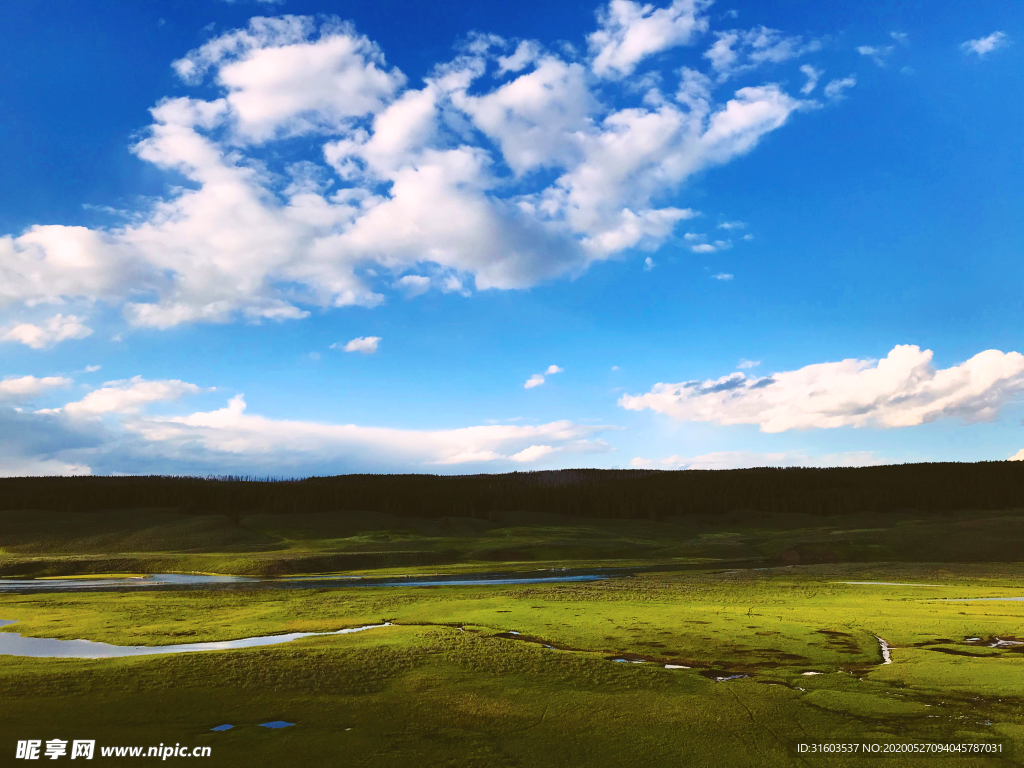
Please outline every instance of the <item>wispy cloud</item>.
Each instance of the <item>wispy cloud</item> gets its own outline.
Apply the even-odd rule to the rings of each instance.
[[[855,77],[851,75],[844,78],[832,80],[824,87],[824,93],[826,97],[834,101],[842,99],[846,90],[855,86],[857,81]]]
[[[1010,39],[1003,31],[996,31],[987,36],[967,41],[961,44],[961,49],[966,53],[972,53],[982,57],[994,51],[1009,45]]]
[[[895,50],[895,46],[877,46],[861,45],[856,50],[861,55],[871,58],[874,63],[880,67],[886,67],[888,59]]]
[[[161,414],[182,398],[210,390],[179,380],[154,381],[137,378],[111,382],[61,407],[28,411],[0,406],[0,474],[53,474],[179,472],[293,471],[297,474],[389,468],[434,471],[448,467],[511,467],[537,464],[565,454],[581,455],[606,452],[611,447],[598,436],[616,427],[578,424],[564,420],[531,426],[500,424],[441,430],[409,430],[274,419],[249,414],[243,395],[234,396],[223,408],[177,415],[156,415],[151,407],[160,404]],[[29,401],[74,383],[64,377],[27,377],[0,379],[0,404]]]

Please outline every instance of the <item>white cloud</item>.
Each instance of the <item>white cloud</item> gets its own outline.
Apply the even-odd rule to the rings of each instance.
[[[35,349],[41,349],[52,346],[64,340],[85,338],[93,333],[92,329],[85,325],[78,316],[57,314],[40,326],[29,323],[22,323],[0,332],[0,341],[10,341],[19,342]]]
[[[187,450],[192,443],[213,454],[227,454],[263,465],[273,456],[288,465],[303,460],[357,462],[362,465],[382,462],[387,465],[426,466],[505,462],[530,463],[556,452],[590,452],[607,450],[606,444],[592,437],[607,428],[577,425],[564,421],[535,426],[490,425],[451,430],[421,431],[276,420],[245,414],[246,406],[242,396],[236,396],[222,410],[166,419],[153,419],[131,423],[128,428],[149,443],[165,451]]]
[[[713,279],[721,281],[730,281],[734,279],[734,275],[729,273],[719,273],[712,275]]]
[[[74,381],[68,378],[59,376],[37,378],[33,375],[18,377],[7,377],[0,380],[0,404],[7,405],[14,403],[28,401],[51,389],[70,386]]]
[[[185,395],[198,393],[203,391],[200,387],[180,380],[146,380],[136,375],[133,379],[108,382],[101,388],[89,393],[81,400],[69,403],[59,409],[48,409],[40,412],[49,413],[61,412],[72,417],[91,417],[106,414],[136,414],[152,403],[176,400]]]
[[[840,79],[835,79],[831,81],[825,86],[824,91],[825,96],[832,100],[838,100],[842,98],[845,90],[856,85],[856,79],[853,75]]]
[[[341,21],[289,16],[253,19],[246,28],[220,34],[173,64],[186,85],[208,80],[215,93],[209,98],[166,98],[152,109],[153,123],[132,150],[141,161],[186,181],[147,208],[127,213],[122,225],[95,229],[57,225],[35,226],[16,236],[0,236],[0,304],[30,306],[74,300],[118,305],[134,325],[165,328],[188,322],[279,321],[307,317],[311,307],[375,306],[384,301],[383,289],[417,293],[427,279],[444,291],[527,288],[547,279],[578,275],[594,262],[617,257],[630,248],[656,250],[693,211],[669,203],[692,175],[742,156],[812,102],[796,99],[771,82],[716,99],[708,76],[684,68],[675,95],[596,83],[584,65],[524,40],[512,53],[500,38],[483,37],[451,62],[439,64],[419,88],[408,88],[403,74],[388,66],[379,47]],[[616,0],[602,14],[602,27],[591,39],[594,67],[608,76],[629,72],[646,56],[690,41],[706,27],[701,1],[682,0],[662,9]],[[277,141],[296,141],[325,162],[282,163]],[[749,61],[782,56],[782,49],[750,42]],[[485,80],[487,72],[513,76],[506,82]],[[607,98],[607,88],[620,88],[622,98]]]
[[[800,36],[786,36],[781,31],[760,26],[747,30],[733,30],[716,33],[716,42],[703,54],[718,74],[718,80],[722,81],[742,73],[751,71],[765,64],[783,62],[820,49],[820,42],[813,40],[805,44]]]
[[[1024,461],[1024,449],[1022,449],[1008,459],[1006,460],[1013,461]]]
[[[380,111],[406,80],[399,70],[384,71],[384,58],[378,47],[348,25],[334,21],[326,23],[317,33],[314,21],[308,17],[287,16],[279,19],[253,18],[248,28],[219,36],[172,64],[184,81],[196,85],[208,70],[216,68],[216,82],[228,92],[225,99],[236,136],[243,141],[262,142],[277,136],[295,136],[313,131],[338,132],[354,119]]]
[[[644,271],[651,271],[655,268],[656,264],[652,258],[648,256],[645,259],[643,267]]]
[[[631,466],[638,468],[676,470],[692,469],[697,470],[713,470],[758,467],[846,467],[875,466],[893,462],[878,459],[872,452],[849,452],[816,456],[797,451],[760,453],[744,451],[721,451],[690,457],[674,455],[663,459],[654,460],[638,457],[631,460]]]
[[[630,0],[612,0],[598,15],[600,28],[588,37],[589,48],[593,56],[592,69],[600,77],[619,77],[629,75],[644,58],[676,46],[687,45],[708,28],[707,18],[700,13],[710,4],[701,0],[676,0],[667,8],[655,8],[652,4],[641,5]]]
[[[354,338],[343,345],[339,342],[331,344],[329,348],[336,349],[341,348],[346,352],[359,352],[365,354],[372,354],[376,352],[382,337],[371,336]]]
[[[564,420],[533,426],[501,424],[442,430],[409,430],[269,419],[247,413],[243,395],[234,396],[223,409],[180,416],[152,416],[146,407],[202,391],[198,386],[177,380],[147,381],[137,377],[127,381],[111,382],[82,399],[59,408],[28,412],[0,407],[0,475],[57,474],[241,471],[278,471],[282,468],[302,474],[388,468],[409,470],[474,465],[491,467],[535,464],[555,455],[605,452],[611,449],[598,435],[614,427],[575,424]],[[0,381],[0,393],[11,389],[22,399],[43,393],[48,387],[67,385],[69,380],[24,378]]]
[[[961,44],[961,49],[966,53],[973,53],[981,57],[998,49],[1009,45],[1010,41],[1009,37],[1002,31],[997,31],[987,36],[976,39],[969,40]]]
[[[64,476],[79,476],[91,474],[91,468],[83,464],[75,464],[42,458],[17,456],[9,455],[0,455],[0,477],[17,477],[30,476],[41,477]]]
[[[530,389],[545,384],[545,379],[544,375],[537,373],[539,374],[532,374],[524,384],[524,389]]]
[[[905,46],[909,45],[909,35],[906,33],[895,31],[890,32],[890,37],[898,43]]]
[[[511,456],[512,460],[523,463],[536,461],[554,452],[555,449],[547,445],[532,445],[527,448]]]
[[[814,91],[820,78],[824,74],[824,70],[816,68],[808,64],[800,66],[800,71],[806,76],[807,80],[800,90],[803,95],[808,95]]]
[[[519,72],[538,58],[541,52],[541,47],[536,41],[524,40],[519,43],[513,53],[507,56],[501,56],[497,58],[498,68],[498,75],[502,75],[510,72]]]
[[[404,290],[407,296],[411,298],[426,292],[430,288],[431,282],[429,277],[418,275],[405,275],[396,282],[397,286]]]
[[[794,371],[774,373],[761,378],[750,378],[739,372],[714,380],[655,385],[648,394],[622,396],[618,405],[631,410],[650,409],[679,420],[711,422],[724,425],[757,424],[763,432],[780,432],[792,429],[852,427],[898,427],[913,426],[943,418],[959,417],[969,421],[996,419],[1003,404],[1019,395],[1024,386],[1024,355],[993,350],[982,352],[961,364],[937,371],[931,364],[932,352],[912,345],[898,345],[882,361],[850,359],[839,362],[810,365]]]
[[[744,229],[747,226],[745,222],[736,220],[738,221],[728,221],[718,224],[718,228],[728,230]]]
[[[716,240],[712,243],[701,243],[691,246],[691,250],[695,253],[713,253],[728,249],[732,247],[731,241]]]
[[[751,369],[756,367],[760,365],[762,361],[754,361],[745,359],[741,359],[736,367],[741,370]]]
[[[895,50],[894,46],[873,46],[863,45],[856,48],[857,52],[861,55],[871,58],[879,67],[885,67],[887,63],[887,59]]]
[[[93,373],[101,370],[102,366],[97,364],[98,365],[86,365],[82,372],[89,373]]]
[[[546,376],[548,376],[564,372],[564,368],[563,368],[553,364],[546,369],[544,373],[535,373],[525,382],[524,387],[526,389],[531,389],[543,385],[546,380]]]

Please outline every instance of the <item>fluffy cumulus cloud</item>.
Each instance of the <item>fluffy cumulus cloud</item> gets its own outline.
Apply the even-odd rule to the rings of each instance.
[[[1024,461],[1024,449],[1021,449],[1015,454],[1007,460],[1014,461]]]
[[[622,396],[618,405],[631,410],[650,409],[678,420],[710,422],[726,425],[757,424],[763,432],[775,433],[792,429],[854,427],[905,427],[957,416],[970,422],[994,419],[1003,405],[1024,391],[1024,354],[987,350],[960,364],[939,370],[932,365],[932,352],[912,345],[898,345],[882,360],[855,359],[811,365],[795,370],[752,378],[739,371],[716,380],[690,381],[674,384],[658,383],[647,394]]]
[[[92,334],[92,329],[85,325],[78,316],[57,314],[40,325],[29,323],[20,323],[0,332],[0,340],[7,341],[19,342],[35,349],[42,349],[68,339],[79,339],[84,338]]]
[[[29,401],[52,389],[70,386],[74,382],[67,377],[57,376],[39,378],[29,375],[18,377],[7,377],[0,380],[0,405],[9,405],[25,401]]]
[[[95,417],[107,414],[136,414],[151,403],[175,400],[187,394],[196,394],[202,391],[198,386],[178,380],[149,381],[137,376],[129,380],[114,381],[108,382],[100,388],[89,393],[81,400],[68,403],[61,408],[45,410],[40,412],[55,413],[61,412],[73,417]]]
[[[631,466],[638,468],[672,470],[709,470],[760,467],[824,467],[847,466],[872,466],[891,463],[877,458],[870,452],[849,452],[815,456],[797,451],[762,453],[743,451],[721,451],[690,457],[675,455],[656,460],[638,457],[631,460]]]
[[[532,374],[524,384],[524,389],[531,389],[542,385],[546,382],[546,377],[552,375],[564,372],[562,367],[552,364],[546,369],[544,373],[538,373]]]
[[[378,305],[392,289],[410,296],[432,289],[450,292],[528,287],[548,279],[578,275],[590,265],[634,249],[656,249],[695,211],[674,203],[692,175],[743,155],[802,109],[816,106],[770,81],[725,88],[718,81],[797,56],[815,45],[764,27],[719,36],[708,74],[684,67],[665,53],[681,46],[694,46],[710,32],[704,0],[677,0],[665,7],[614,0],[598,12],[598,29],[587,38],[588,54],[549,50],[538,41],[507,42],[495,36],[475,36],[449,61],[441,62],[418,84],[387,63],[384,51],[348,23],[305,17],[255,18],[245,27],[214,37],[172,64],[183,84],[202,91],[162,100],[152,110],[152,123],[131,150],[140,160],[166,173],[174,185],[168,195],[111,227],[89,228],[46,223],[0,238],[0,305],[11,311],[48,304],[104,302],[119,307],[134,325],[165,329],[183,323],[301,319],[317,308]],[[85,319],[67,314],[56,326],[6,325],[5,338],[43,346],[86,333]]]
[[[969,40],[961,44],[961,49],[966,53],[971,53],[981,57],[1008,45],[1010,41],[1008,36],[1003,31],[997,31],[980,38]]]
[[[371,336],[369,337],[358,337],[351,340],[344,344],[338,343],[331,344],[332,349],[340,348],[347,352],[359,352],[365,354],[372,354],[376,352],[382,337]]]
[[[74,382],[61,377],[37,378],[28,376],[0,380],[0,474],[72,474],[99,473],[285,471],[303,474],[387,468],[424,471],[452,471],[470,468],[511,468],[538,466],[553,457],[607,452],[611,448],[598,436],[610,428],[559,421],[533,426],[499,424],[440,430],[411,430],[273,419],[248,413],[243,395],[234,396],[222,409],[167,415],[180,399],[210,390],[179,380],[146,380],[139,377],[110,382],[78,399],[58,407],[34,409],[12,407],[12,403],[28,403]]]

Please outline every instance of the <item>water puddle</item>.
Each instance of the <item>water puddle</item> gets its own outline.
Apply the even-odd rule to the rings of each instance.
[[[16,633],[0,632],[0,655],[6,655],[41,658],[86,658],[90,659],[227,650],[275,645],[308,637],[347,634],[389,626],[391,622],[344,629],[330,632],[306,632],[246,638],[227,641],[157,646],[120,646],[80,639],[64,640],[45,638],[24,637]],[[3,624],[15,623],[4,620]]]
[[[225,731],[234,728],[234,726],[230,724],[225,724],[209,729],[212,731]]]
[[[880,582],[875,581],[842,581],[834,583],[852,585],[872,585],[895,586],[926,587],[941,587],[949,585],[910,583]]]
[[[259,727],[263,727],[272,729],[276,729],[288,727],[296,725],[292,723],[284,721],[272,721],[266,723],[260,724]]]

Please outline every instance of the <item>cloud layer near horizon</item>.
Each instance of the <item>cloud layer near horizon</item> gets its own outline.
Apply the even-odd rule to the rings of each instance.
[[[282,474],[341,473],[355,471],[436,471],[533,468],[553,457],[607,452],[612,448],[597,435],[615,427],[581,425],[565,420],[536,425],[486,425],[444,430],[413,430],[273,419],[248,413],[243,395],[236,395],[221,409],[177,415],[154,414],[149,406],[165,405],[208,390],[181,380],[151,381],[138,377],[110,382],[63,406],[32,411],[22,408],[0,407],[0,475],[116,473],[254,473]],[[65,377],[27,377],[0,379],[0,406],[28,402],[46,393],[74,383]]]
[[[656,248],[693,212],[668,201],[693,174],[744,155],[801,109],[817,106],[770,82],[715,94],[719,81],[800,55],[816,46],[765,28],[718,35],[709,76],[690,68],[660,70],[650,57],[674,47],[695,44],[709,27],[705,1],[677,0],[666,9],[617,0],[601,9],[585,55],[548,50],[540,43],[477,35],[415,86],[386,60],[380,48],[348,23],[297,16],[252,19],[248,27],[223,33],[173,63],[177,74],[186,85],[212,84],[216,98],[166,98],[152,109],[153,123],[132,150],[138,158],[185,182],[150,207],[128,213],[123,225],[101,228],[40,224],[19,235],[0,236],[0,305],[31,307],[77,300],[83,307],[100,300],[119,307],[134,325],[165,328],[188,322],[302,318],[313,308],[379,304],[392,286],[412,296],[432,288],[443,291],[524,288],[550,278],[571,275],[632,248]],[[38,347],[91,332],[76,315],[12,327],[3,337]],[[304,140],[306,158],[281,163],[280,142]]]
[[[755,424],[764,432],[775,433],[795,429],[851,427],[902,427],[918,425],[942,418],[958,417],[970,422],[995,419],[1004,404],[1024,391],[1024,356],[1017,352],[985,351],[956,366],[938,370],[931,364],[933,353],[913,345],[898,345],[882,360],[847,359],[840,362],[823,363],[757,378],[738,372],[713,380],[657,384],[646,394],[621,396],[619,406],[632,410],[650,409],[681,421],[711,422],[724,425]]]

